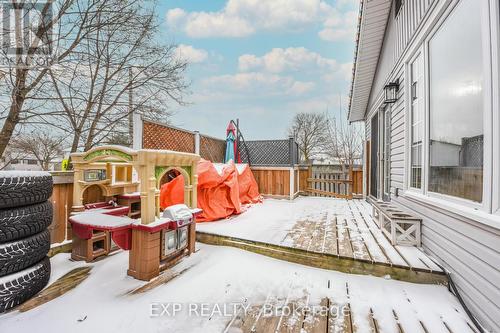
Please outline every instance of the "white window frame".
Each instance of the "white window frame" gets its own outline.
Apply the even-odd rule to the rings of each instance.
[[[482,23],[482,33],[485,41],[491,40],[497,43],[496,47],[487,41],[483,46],[485,80],[483,120],[484,136],[483,193],[482,203],[478,203],[470,200],[434,192],[428,190],[429,173],[430,107],[430,91],[429,44],[432,38],[440,29],[462,0],[457,0],[450,5],[422,41],[421,45],[415,49],[413,54],[405,64],[406,111],[407,133],[406,145],[407,149],[405,193],[413,195],[420,200],[448,205],[453,208],[460,207],[489,214],[494,212],[500,215],[500,169],[500,138],[500,116],[494,110],[498,110],[499,96],[494,96],[493,92],[496,86],[498,92],[499,61],[499,26],[493,27],[492,23],[498,22],[498,3],[493,0],[480,0],[481,10],[483,10],[483,17],[489,17],[489,23],[486,19]],[[411,86],[411,63],[422,53],[424,65],[424,136],[422,151],[423,156],[422,181],[421,189],[411,187],[411,102],[410,98]],[[496,171],[493,176],[494,162]]]
[[[425,92],[426,91],[425,68],[425,58],[424,47],[420,46],[412,57],[405,64],[405,70],[407,74],[405,78],[406,103],[405,107],[408,110],[407,115],[407,122],[406,130],[408,134],[407,146],[408,156],[406,163],[408,172],[405,178],[407,184],[405,188],[409,191],[412,191],[416,193],[423,193],[424,188],[425,170],[424,166],[425,160],[425,151],[424,147],[425,143],[426,105],[425,101],[427,96]],[[421,178],[421,188],[411,187],[412,179],[412,136],[413,132],[412,109],[412,84],[413,78],[411,65],[421,56],[422,58],[422,63],[424,66],[419,70],[423,73],[420,76],[424,79],[418,83],[421,88],[421,97],[417,97],[421,99],[422,114],[423,118],[421,121],[422,131],[423,138],[422,139],[421,159],[422,163]]]
[[[490,3],[490,20],[492,48],[492,58],[491,56],[493,77],[492,82],[492,91],[497,93],[492,95],[492,109],[497,111],[493,113],[493,145],[497,144],[493,148],[493,172],[492,177],[494,186],[492,188],[492,212],[500,217],[500,94],[498,93],[500,90],[500,5],[499,1],[493,0]]]

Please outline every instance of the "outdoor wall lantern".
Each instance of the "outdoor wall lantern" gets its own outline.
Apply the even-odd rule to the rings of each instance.
[[[397,98],[397,93],[399,89],[399,80],[396,80],[396,81],[388,83],[388,84],[384,86],[384,92],[385,96],[384,103],[389,104],[395,103],[397,101],[398,97]]]

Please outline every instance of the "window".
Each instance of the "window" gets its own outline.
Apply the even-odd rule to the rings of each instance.
[[[429,160],[428,191],[453,196],[482,203],[483,187],[483,156],[484,128],[483,124],[484,102],[484,76],[483,43],[481,27],[481,9],[474,0],[462,0],[429,42],[429,86]]]
[[[422,183],[422,156],[423,134],[423,85],[423,58],[420,53],[415,60],[410,65],[410,85],[410,99],[411,145],[411,152],[410,157],[411,161],[410,180],[410,187],[421,189]]]
[[[32,159],[28,159],[27,162],[28,165],[36,165],[38,164],[37,160]]]

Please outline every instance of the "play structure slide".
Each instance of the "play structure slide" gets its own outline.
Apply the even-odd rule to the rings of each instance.
[[[244,164],[239,164],[235,165],[232,161],[226,164],[215,164],[209,161],[202,159],[198,164],[197,175],[198,173],[198,207],[204,211],[198,216],[197,221],[202,222],[213,221],[228,217],[228,216],[241,213],[243,204],[254,203],[261,201],[261,197],[258,190],[258,186],[248,165]],[[161,186],[160,193],[160,205],[163,209],[172,205],[184,202],[184,180],[182,175],[179,175]]]

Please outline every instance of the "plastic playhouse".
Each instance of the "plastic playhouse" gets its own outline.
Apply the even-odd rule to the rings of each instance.
[[[195,251],[195,217],[201,210],[197,209],[197,167],[200,156],[195,154],[161,150],[135,150],[119,146],[101,146],[82,153],[75,153],[71,155],[75,173],[74,181],[72,214],[70,218],[73,234],[72,259],[90,261],[100,256],[106,255],[115,249],[129,250],[129,266],[127,274],[141,280],[149,280],[158,275],[161,269],[170,266],[180,258]],[[161,179],[173,171],[183,176],[184,184],[184,203],[166,208],[162,213],[159,202]]]

